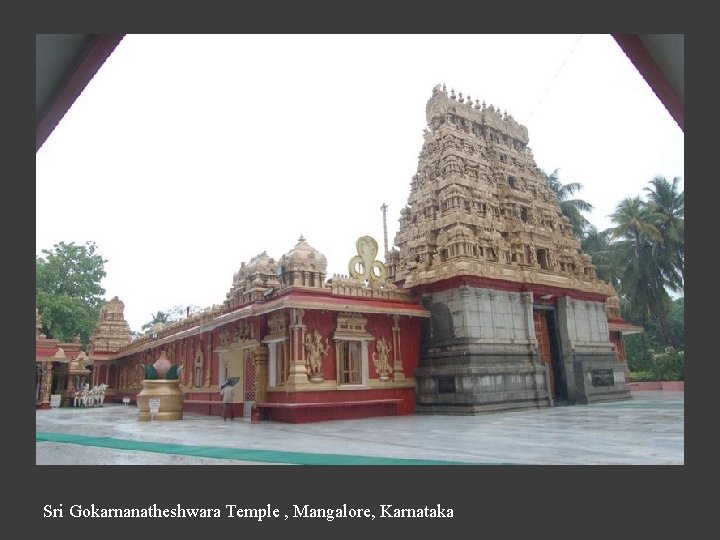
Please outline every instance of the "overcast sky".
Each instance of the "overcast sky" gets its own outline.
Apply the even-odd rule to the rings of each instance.
[[[558,168],[562,183],[579,182],[585,187],[578,195],[596,208],[587,218],[601,230],[611,226],[608,216],[622,198],[639,196],[655,175],[684,178],[684,134],[610,35],[127,35],[36,154],[36,254],[58,243],[94,241],[106,262],[106,299],[118,296],[125,304],[125,316],[133,331],[150,320],[152,313],[177,306],[222,304],[240,264],[265,251],[276,260],[295,246],[300,235],[328,258],[328,274],[345,273],[359,236],[373,235],[383,252],[382,203],[387,204],[388,241],[392,247],[401,208],[406,204],[412,175],[416,172],[425,121],[425,105],[437,83],[506,111],[526,127],[537,166],[549,173]]]

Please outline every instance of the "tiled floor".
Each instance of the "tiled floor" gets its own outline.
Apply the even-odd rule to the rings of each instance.
[[[256,464],[343,463],[342,456],[359,456],[371,463],[372,459],[440,461],[452,464],[598,465],[603,464],[684,464],[684,392],[635,391],[631,400],[616,402],[486,414],[474,416],[430,416],[420,415],[300,424],[288,424],[267,422],[253,423],[246,419],[225,422],[220,418],[187,413],[182,421],[139,422],[134,406],[111,405],[95,408],[62,408],[36,412],[36,465],[91,464],[95,465],[190,464]],[[90,437],[81,444],[43,440],[42,434],[69,434]],[[102,441],[102,436],[131,448],[135,442],[138,449],[118,449]]]

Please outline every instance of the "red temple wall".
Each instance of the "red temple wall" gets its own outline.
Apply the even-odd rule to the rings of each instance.
[[[326,338],[329,347],[327,355],[324,359],[322,367],[323,376],[325,380],[335,380],[337,376],[336,350],[333,336],[337,327],[337,312],[323,312],[319,310],[307,311],[303,319],[306,335],[315,331],[319,332],[324,342]],[[420,323],[418,317],[400,316],[398,323],[400,329],[401,353],[405,377],[412,377],[419,361],[420,347]],[[367,320],[366,331],[376,338],[368,344],[368,353],[369,375],[370,379],[378,379],[378,375],[371,356],[377,352],[377,343],[380,339],[384,338],[390,347],[394,349],[393,332],[394,323],[392,315],[380,314],[362,314]],[[396,351],[390,350],[391,362],[395,357]]]

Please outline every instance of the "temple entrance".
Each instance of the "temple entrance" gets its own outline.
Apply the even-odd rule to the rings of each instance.
[[[564,370],[560,359],[560,355],[558,343],[557,326],[555,322],[555,312],[553,308],[548,309],[535,307],[533,311],[533,315],[536,338],[538,342],[538,350],[540,359],[548,368],[548,374],[551,394],[556,404],[560,404],[567,400],[567,387]]]
[[[242,404],[244,401],[243,391],[244,387],[244,350],[239,347],[232,347],[218,352],[220,364],[220,369],[219,384],[223,384],[227,380],[233,377],[237,377],[240,381],[233,386],[233,402]]]
[[[233,377],[239,378],[233,389],[233,402],[240,404],[239,409],[243,417],[250,417],[253,406],[256,400],[256,370],[254,352],[258,345],[255,341],[244,342],[244,343],[221,346],[216,349],[219,359],[220,384]]]

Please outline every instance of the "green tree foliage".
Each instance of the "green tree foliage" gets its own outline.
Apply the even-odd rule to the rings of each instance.
[[[594,225],[590,225],[585,229],[585,234],[581,241],[581,247],[583,252],[590,255],[595,266],[598,278],[609,283],[617,290],[620,285],[620,278],[619,269],[621,265],[618,259],[618,252],[614,247],[611,241],[611,230],[599,231]]]
[[[670,312],[668,318],[670,324],[672,341],[668,342],[664,337],[657,318],[649,318],[644,328],[644,332],[640,334],[634,334],[624,338],[628,360],[628,365],[632,373],[640,374],[633,380],[684,380],[684,297],[670,302]]]
[[[651,373],[653,369],[653,352],[662,349],[662,345],[658,340],[656,336],[646,328],[644,333],[634,334],[624,337],[628,366],[631,372],[646,372]]]
[[[672,336],[672,346],[679,350],[684,350],[685,346],[684,335],[684,296],[673,301],[673,303],[668,316],[668,320]]]
[[[158,311],[154,314],[151,314],[151,320],[141,326],[141,330],[145,331],[150,329],[159,323],[164,325],[173,322],[170,318],[170,313],[163,311]]]
[[[684,293],[684,194],[680,189],[680,179],[667,180],[661,176],[655,176],[644,189],[645,195],[625,199],[619,202],[610,218],[614,226],[604,231],[599,231],[592,225],[586,226],[581,240],[583,251],[591,256],[599,278],[609,282],[618,291],[623,317],[630,322],[643,326],[645,332],[625,337],[629,366],[632,372],[642,372],[649,378],[675,378],[684,376],[684,355],[663,353],[666,347],[672,347],[677,351],[684,350],[684,297],[673,301],[669,292]],[[553,179],[551,174],[547,179],[552,185]]]
[[[151,329],[154,325],[161,323],[167,325],[179,321],[187,316],[200,311],[199,307],[195,305],[186,306],[176,305],[166,310],[158,310],[155,314],[151,314],[151,320],[141,326],[141,330],[145,331]]]
[[[661,235],[653,223],[653,217],[644,202],[638,197],[626,198],[619,203],[610,218],[615,225],[611,230],[612,238],[617,239],[613,246],[620,256],[616,259],[620,265],[619,272],[621,276],[620,285],[620,292],[630,303],[630,318],[645,325],[658,304],[657,269],[653,256],[653,246],[661,240]]]
[[[562,213],[569,219],[575,234],[578,238],[582,238],[586,229],[590,224],[588,220],[582,215],[582,212],[592,211],[592,205],[581,199],[571,199],[570,197],[583,188],[582,184],[577,182],[563,184],[559,179],[559,170],[555,169],[550,175],[544,172],[542,173],[546,184],[554,194],[559,204]]]
[[[662,237],[662,241],[655,246],[656,251],[655,256],[666,287],[676,292],[684,290],[684,192],[679,192],[679,185],[680,179],[676,177],[670,182],[661,176],[656,176],[645,189],[648,193],[647,198],[647,204],[655,220],[655,225]]]
[[[675,178],[672,183],[659,176],[649,182],[647,201],[637,197],[625,199],[618,204],[615,211],[610,217],[615,226],[610,229],[612,238],[616,240],[611,247],[617,251],[616,260],[620,277],[620,292],[629,305],[628,315],[631,320],[646,326],[652,321],[657,321],[665,344],[676,343],[668,318],[673,303],[668,291],[682,292],[684,288],[684,193],[678,191],[679,179]]]
[[[106,262],[98,252],[94,242],[87,242],[83,245],[60,242],[50,250],[42,250],[43,256],[36,256],[36,304],[43,323],[43,331],[48,337],[71,343],[79,335],[83,345],[87,346],[89,339],[96,327],[100,309],[104,302],[103,297],[105,290],[100,284],[105,275],[104,264]]]

